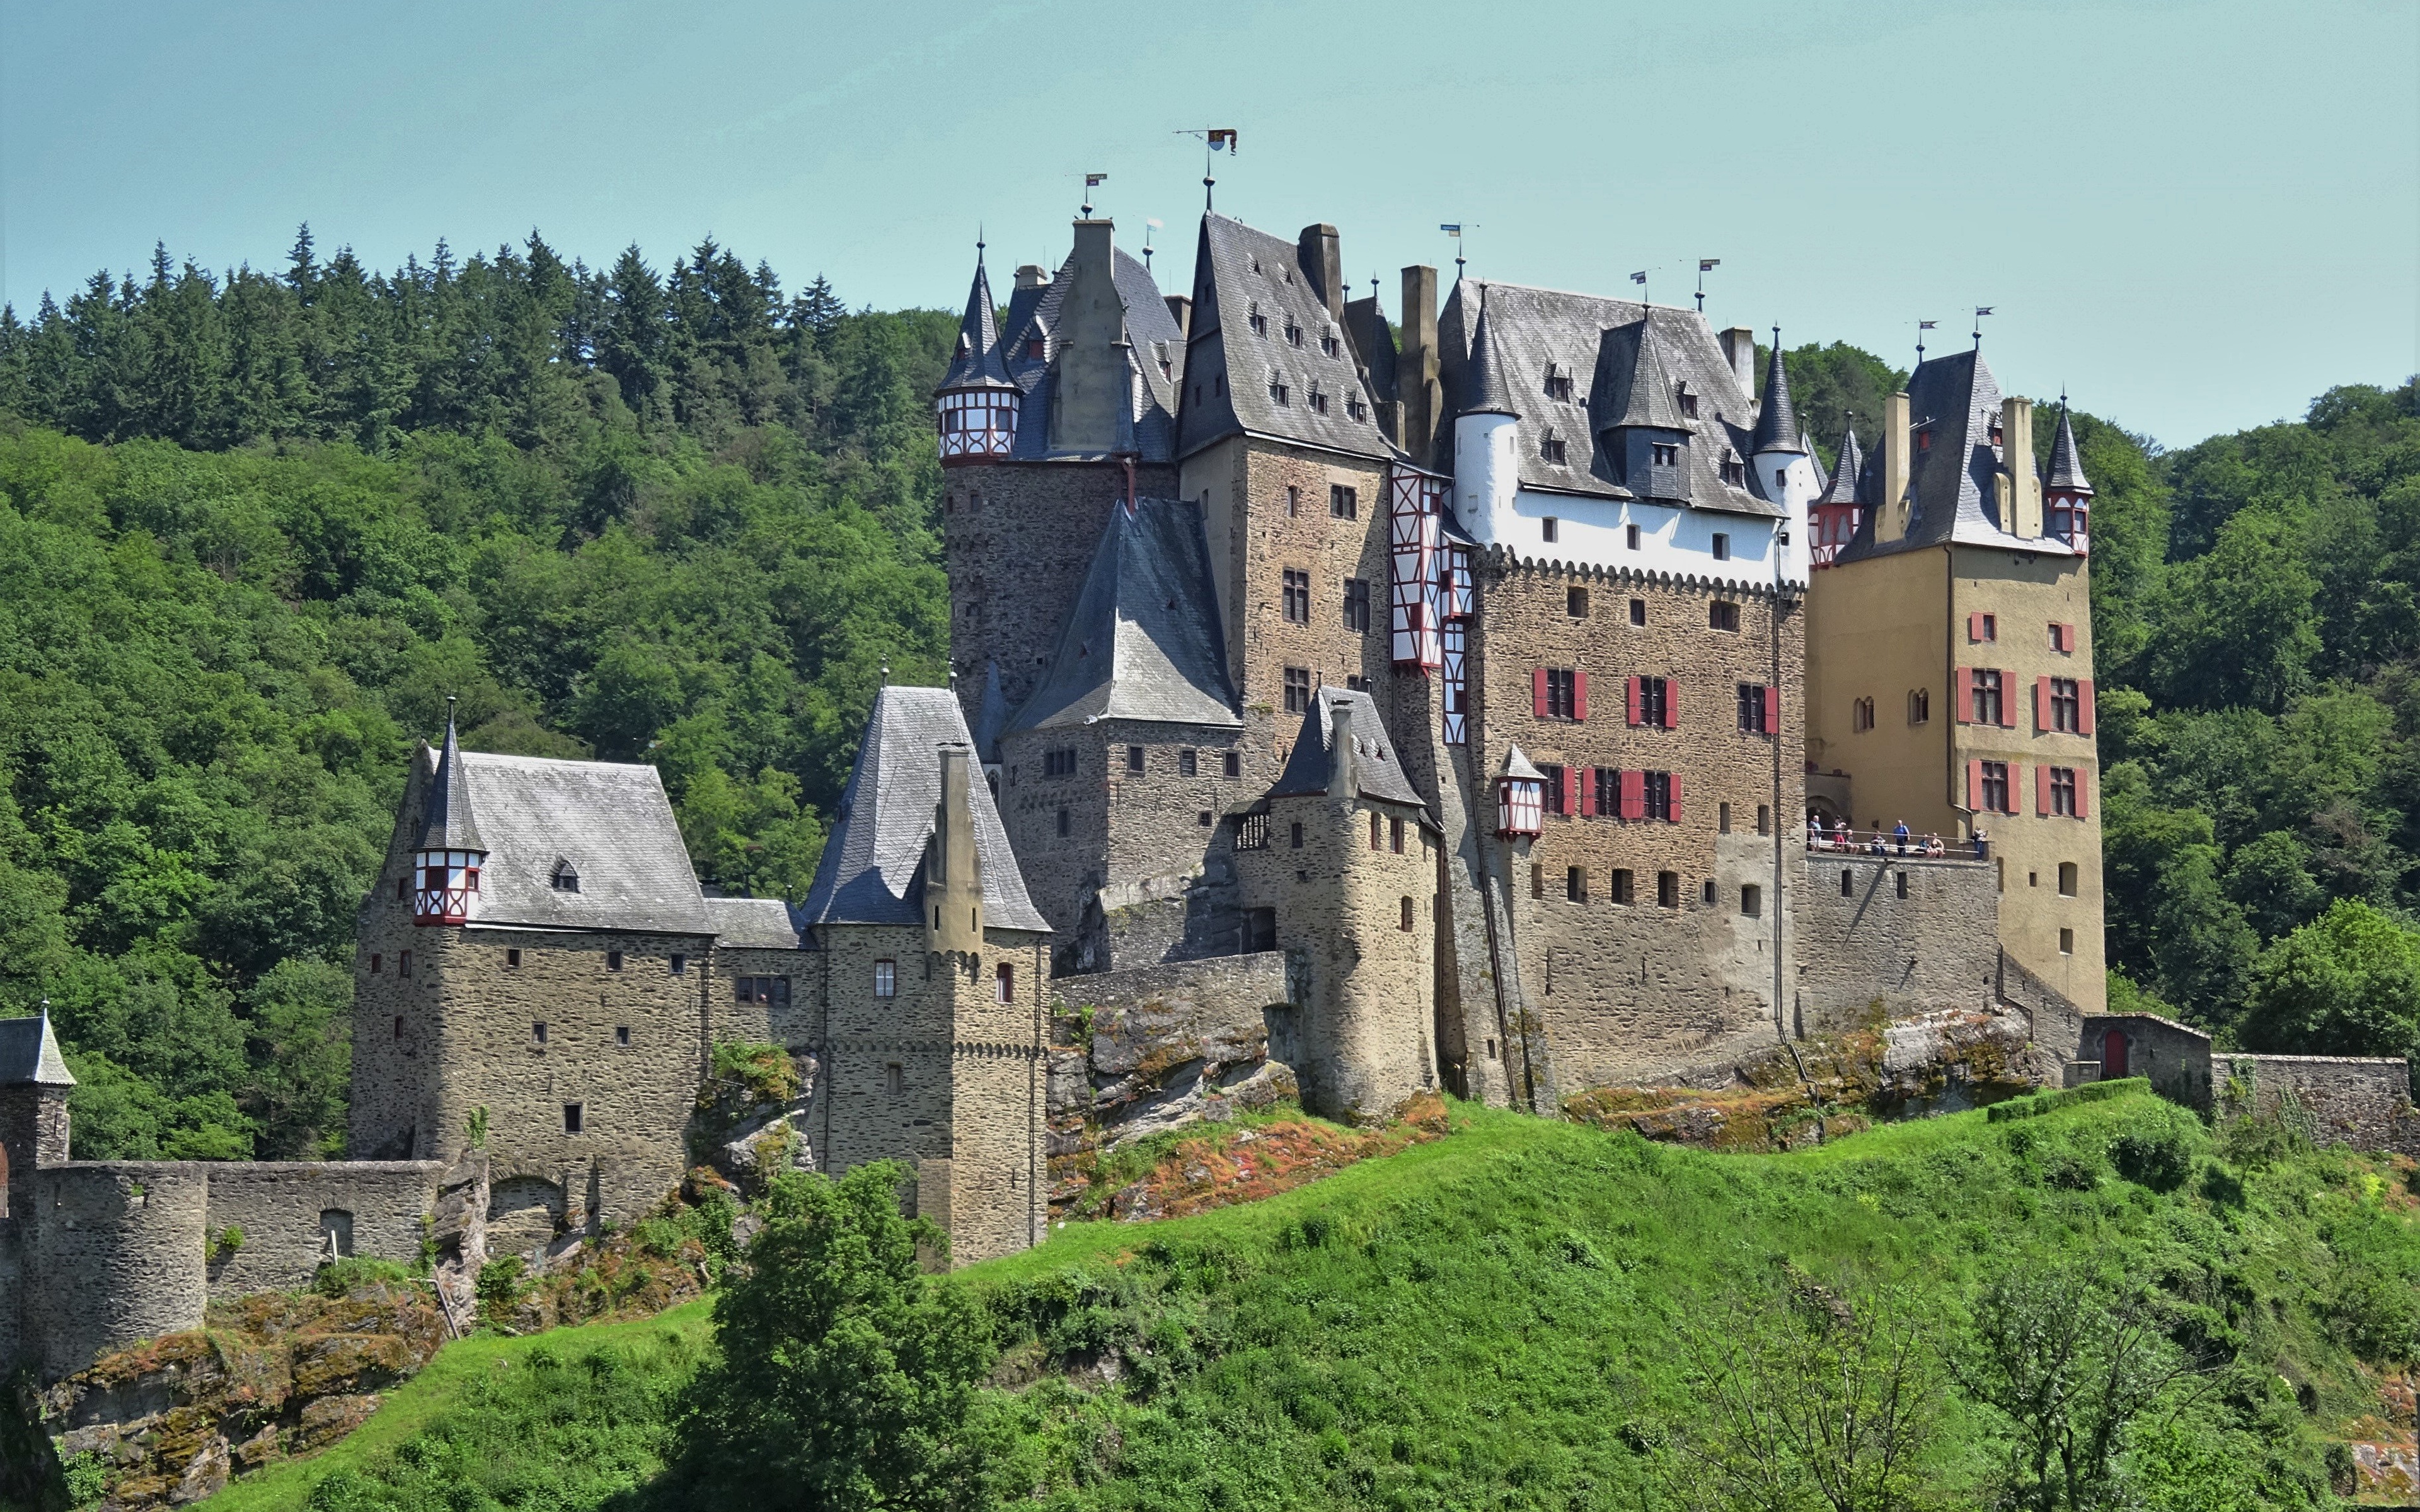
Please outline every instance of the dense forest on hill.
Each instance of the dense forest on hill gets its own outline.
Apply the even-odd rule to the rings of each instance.
[[[280,272],[213,273],[157,252],[146,277],[98,275],[64,303],[0,313],[0,1013],[50,1000],[75,1069],[79,1154],[303,1155],[342,1145],[351,919],[389,829],[411,740],[436,732],[453,691],[473,748],[651,761],[661,768],[702,876],[730,891],[802,892],[884,661],[902,681],[940,682],[948,631],[928,404],[955,327],[947,312],[848,313],[821,279],[798,295],[710,240],[657,272],[635,248],[596,270],[542,241],[374,272],[345,250],[322,259],[305,230]],[[2305,417],[2173,452],[2086,413],[2076,424],[2096,499],[2093,564],[2114,989],[2254,1044],[2352,1052],[2420,1052],[2420,403],[2410,384],[2331,390]],[[1801,406],[1827,455],[1851,410],[1866,433],[1903,371],[1840,343],[1790,351]]]

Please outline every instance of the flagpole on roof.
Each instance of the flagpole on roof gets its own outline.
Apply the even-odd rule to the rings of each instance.
[[[1703,283],[1704,273],[1719,266],[1721,259],[1699,257],[1699,264],[1696,301],[1698,313],[1702,314],[1705,292]]]
[[[1993,314],[1993,307],[1978,306],[1974,309],[1975,328],[1972,333],[1976,349],[1979,352],[1980,337],[1980,318]]]
[[[1924,360],[1925,346],[1923,332],[1936,327],[1937,321],[1918,319],[1917,324],[1917,332],[1916,347],[1917,366],[1921,366]]]

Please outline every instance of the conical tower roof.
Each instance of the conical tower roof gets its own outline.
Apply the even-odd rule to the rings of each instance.
[[[1864,464],[1864,456],[1853,425],[1846,425],[1827,488],[1814,502],[1818,504],[1854,504],[1858,502],[1858,486]]]
[[[1001,353],[993,301],[980,246],[977,266],[950,367],[937,392],[979,388],[1014,388]]]
[[[51,1026],[47,999],[37,1017],[0,1020],[0,1086],[24,1085],[71,1087],[77,1083],[67,1068]]]
[[[1471,362],[1464,378],[1465,401],[1459,412],[1464,415],[1495,414],[1517,417],[1519,412],[1513,402],[1509,386],[1509,364],[1486,315],[1482,290],[1481,310],[1473,335]]]
[[[449,698],[448,720],[437,768],[431,785],[424,824],[415,849],[423,851],[486,851],[473,813],[468,774],[458,747],[453,699]]]
[[[1663,349],[1664,337],[1657,331],[1650,312],[1643,311],[1634,351],[1628,388],[1616,419],[1606,428],[1637,427],[1679,431],[1690,428],[1679,410],[1668,363]]]
[[[1515,743],[1510,746],[1499,774],[1502,779],[1543,780],[1544,775]]]
[[[1751,454],[1801,451],[1798,438],[1800,428],[1792,399],[1787,375],[1785,359],[1776,335],[1750,447]]]
[[[2093,491],[2082,468],[2066,402],[2062,396],[2060,414],[2045,486],[2046,489],[2089,497]]]

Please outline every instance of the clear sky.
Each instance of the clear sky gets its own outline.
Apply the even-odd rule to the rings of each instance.
[[[1129,3],[0,3],[0,294],[23,312],[100,269],[141,268],[155,239],[208,266],[281,266],[297,223],[385,268],[445,237],[458,255],[541,230],[557,250],[599,263],[635,240],[659,267],[709,233],[797,285],[823,271],[851,305],[959,304],[980,221],[997,269],[1062,258],[1086,169],[1109,174],[1095,201],[1131,248],[1156,217],[1163,286],[1188,283],[1202,158],[1183,127],[1234,126],[1242,150],[1218,163],[1218,208],[1275,233],[1331,221],[1356,280],[1378,273],[1390,313],[1404,262],[1450,263],[1440,222],[1466,223],[1473,275],[1617,293],[1644,267],[1659,301],[1685,301],[1699,256],[1720,256],[1706,307],[1717,323],[1781,324],[1786,344],[1844,338],[1906,363],[1919,316],[1953,346],[1986,303],[1985,348],[2005,386],[2075,402],[2174,444],[2300,412],[2334,382],[2396,382],[2420,367],[2420,5],[2412,0],[2139,0],[1985,5],[1961,0],[1716,0],[1658,5]]]

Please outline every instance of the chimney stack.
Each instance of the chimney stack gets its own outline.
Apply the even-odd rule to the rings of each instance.
[[[1721,332],[1719,337],[1721,347],[1740,387],[1753,407],[1759,391],[1756,381],[1755,333],[1751,328],[1734,327]]]
[[[1881,486],[1874,522],[1877,542],[1889,542],[1904,539],[1910,514],[1905,498],[1910,483],[1911,398],[1903,390],[1886,398],[1882,429],[1883,453]]]
[[[1322,224],[1304,227],[1298,238],[1297,261],[1325,305],[1331,321],[1342,323],[1344,296],[1339,233],[1335,226]]]
[[[1437,329],[1437,270],[1415,265],[1402,270],[1402,344],[1397,364],[1397,383],[1402,417],[1401,443],[1417,467],[1432,466],[1442,409]]]
[[[1189,296],[1171,293],[1163,296],[1165,305],[1177,326],[1181,338],[1189,340],[1189,329],[1192,302]]]
[[[1355,743],[1352,701],[1344,700],[1329,705],[1331,740],[1328,797],[1357,798],[1357,749]]]
[[[928,849],[923,899],[929,951],[979,953],[983,940],[981,868],[971,810],[974,753],[966,746],[949,746],[939,748],[940,794]]]
[[[1020,265],[1016,270],[1014,287],[1019,290],[1043,287],[1049,282],[1049,273],[1040,265]]]
[[[1056,378],[1047,443],[1053,452],[1102,455],[1117,452],[1123,428],[1131,423],[1132,371],[1125,348],[1124,304],[1114,282],[1113,223],[1106,218],[1076,221],[1072,275],[1060,314],[1058,352],[1054,362]]]
[[[2035,466],[2031,400],[2009,396],[2002,401],[2002,461],[2000,499],[2002,528],[2022,539],[2039,539],[2043,533],[2043,502],[2040,477]]]

